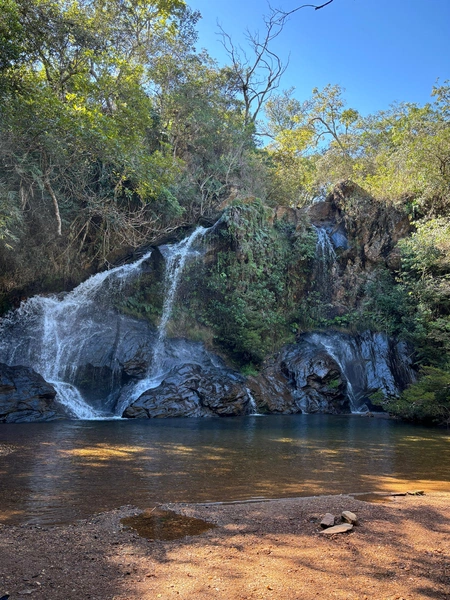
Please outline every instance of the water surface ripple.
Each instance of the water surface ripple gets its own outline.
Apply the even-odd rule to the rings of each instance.
[[[397,491],[415,489],[450,491],[450,433],[377,418],[365,418],[357,416],[295,415],[260,418],[250,416],[225,419],[175,419],[132,421],[74,421],[30,424],[0,425],[0,521],[6,523],[56,524],[69,522],[127,504],[145,509],[162,502],[211,502],[245,500],[258,497],[271,498],[374,491]]]

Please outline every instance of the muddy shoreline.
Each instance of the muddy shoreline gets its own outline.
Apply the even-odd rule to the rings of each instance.
[[[89,600],[140,600],[180,598],[202,600],[213,598],[243,599],[311,600],[317,598],[382,600],[387,599],[442,600],[450,598],[450,494],[434,492],[421,496],[401,496],[371,504],[346,495],[273,500],[262,502],[222,504],[172,504],[159,507],[212,523],[216,526],[200,535],[169,541],[147,539],[124,527],[120,519],[139,514],[139,510],[128,505],[67,526],[49,527],[0,525],[0,596],[9,595],[9,599],[62,600],[83,598]],[[319,520],[326,511],[339,515],[345,509],[358,514],[359,524],[352,532],[329,538],[322,535]]]

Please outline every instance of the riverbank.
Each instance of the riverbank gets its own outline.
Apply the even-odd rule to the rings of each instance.
[[[229,504],[183,504],[162,506],[187,516],[206,520],[216,526],[203,534],[170,541],[149,540],[122,526],[121,519],[140,512],[131,507],[124,507],[64,527],[11,526],[0,525],[0,598],[8,593],[11,600],[31,597],[35,600],[140,600],[182,598],[200,600],[219,598],[230,600],[304,600],[338,598],[353,600],[447,599],[450,587],[450,493],[431,493],[424,496],[405,496],[368,503],[349,496],[327,496]],[[344,509],[357,513],[359,523],[352,532],[331,537],[324,536],[318,523],[325,512],[339,515]]]

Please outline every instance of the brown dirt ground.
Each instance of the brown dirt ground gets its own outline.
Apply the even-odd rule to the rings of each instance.
[[[50,527],[0,525],[0,598],[8,593],[11,600],[18,600],[30,597],[34,600],[137,600],[164,599],[295,600],[329,599],[388,600],[450,599],[450,493],[432,493],[424,496],[405,496],[377,503],[368,503],[349,496],[328,496],[221,505],[172,505],[168,508],[185,515],[201,518],[218,525],[206,533],[173,541],[148,540],[121,526],[120,519],[138,513],[133,507],[124,507],[68,526]],[[360,524],[350,533],[327,537],[321,534],[319,522],[325,511],[339,515],[343,509],[357,513]]]

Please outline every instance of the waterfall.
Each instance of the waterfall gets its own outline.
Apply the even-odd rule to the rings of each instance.
[[[358,405],[358,400],[355,394],[351,380],[351,375],[348,368],[348,363],[354,360],[354,354],[351,350],[348,342],[339,344],[340,339],[335,336],[328,336],[325,334],[313,334],[312,338],[315,342],[320,344],[327,352],[331,358],[335,361],[346,380],[347,388],[347,394],[350,401],[350,405],[352,412],[361,412],[362,406]]]
[[[245,388],[249,399],[249,407],[250,411],[248,414],[251,416],[261,416],[261,413],[259,413],[257,405],[254,397],[251,392],[249,388]]]
[[[316,254],[318,258],[323,260],[326,265],[331,265],[335,262],[336,258],[336,254],[332,243],[327,231],[323,228],[318,227],[314,226],[317,234],[316,250]]]
[[[332,297],[334,270],[337,260],[336,253],[331,240],[325,228],[322,228],[314,226],[317,236],[314,275],[315,282],[314,287],[320,295],[321,300],[328,303]]]
[[[151,250],[135,262],[96,274],[65,295],[35,296],[26,301],[17,310],[9,312],[2,321],[0,328],[0,361],[10,365],[24,365],[32,368],[43,376],[45,380],[52,384],[57,392],[57,399],[74,418],[89,419],[102,418],[103,414],[92,408],[84,399],[78,388],[73,383],[77,365],[89,345],[111,327],[107,318],[113,309],[112,301],[123,288],[127,281],[140,272],[141,266],[151,255]]]
[[[175,245],[161,248],[163,255],[166,259],[165,280],[165,287],[167,291],[164,299],[162,315],[158,330],[157,340],[153,352],[153,357],[150,376],[157,377],[163,370],[164,345],[166,337],[167,325],[171,316],[178,286],[188,255],[196,239],[201,236],[206,232],[206,228],[199,227],[193,231],[191,235]]]
[[[339,368],[347,384],[347,394],[352,412],[356,413],[367,411],[367,401],[372,393],[378,390],[382,391],[385,397],[396,397],[405,386],[413,381],[415,376],[412,370],[406,346],[391,339],[383,333],[366,331],[355,336],[336,332],[320,332],[305,334],[304,338],[310,345],[325,349],[327,353],[335,362]]]
[[[165,346],[167,334],[167,326],[171,317],[180,279],[188,257],[196,253],[192,249],[194,242],[208,230],[203,227],[198,227],[186,238],[174,245],[159,247],[166,261],[164,282],[166,290],[161,318],[158,328],[156,343],[153,350],[151,363],[145,378],[138,382],[127,398],[121,400],[116,408],[116,414],[120,417],[129,404],[137,399],[142,393],[159,385],[167,371],[165,363]]]

